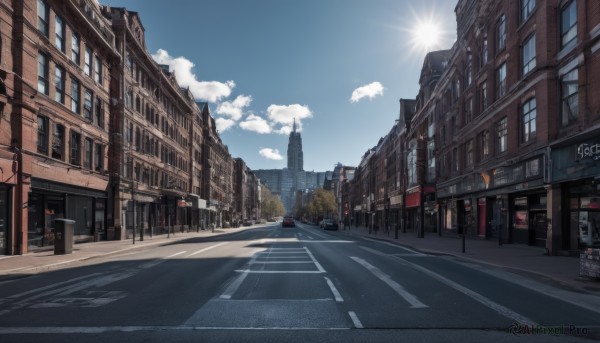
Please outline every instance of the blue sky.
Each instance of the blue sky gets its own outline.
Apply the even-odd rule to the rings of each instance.
[[[414,1],[392,0],[163,0],[99,0],[103,4],[126,8],[139,13],[146,31],[147,49],[159,63],[169,64],[181,84],[189,87],[199,101],[209,101],[211,110],[219,125],[221,137],[233,156],[243,158],[251,169],[276,169],[285,167],[288,136],[294,116],[302,133],[305,170],[324,171],[333,169],[334,164],[357,165],[362,155],[388,133],[399,114],[399,98],[414,98],[418,91],[418,78],[426,51],[450,48],[456,39],[455,0],[426,0]],[[430,21],[438,28],[433,33],[419,28]],[[438,35],[439,39],[427,47],[422,46],[422,40]]]

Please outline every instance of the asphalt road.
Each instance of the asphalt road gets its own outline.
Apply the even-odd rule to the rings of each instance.
[[[600,309],[586,308],[547,294],[543,290],[526,287],[506,277],[499,277],[481,267],[459,262],[448,257],[429,255],[391,244],[352,236],[342,231],[332,232],[300,224],[293,229],[272,224],[225,235],[201,239],[191,239],[71,265],[67,268],[20,279],[0,283],[0,342],[7,342],[142,342],[199,341],[246,342],[323,342],[332,341],[355,342],[445,342],[450,341],[479,342],[485,340],[496,342],[535,341],[543,342],[584,341],[600,338]]]

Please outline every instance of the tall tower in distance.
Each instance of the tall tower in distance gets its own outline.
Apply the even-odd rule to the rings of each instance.
[[[287,167],[290,171],[294,172],[303,171],[303,160],[302,141],[301,134],[296,131],[296,123],[294,118],[293,126],[293,130],[290,134],[289,138],[287,154]]]

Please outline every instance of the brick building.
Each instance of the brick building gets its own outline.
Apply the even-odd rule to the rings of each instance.
[[[463,234],[496,240],[500,243],[518,243],[546,247],[551,254],[568,253],[581,247],[600,244],[600,143],[597,138],[600,128],[600,84],[596,75],[600,70],[600,2],[577,0],[520,0],[490,1],[460,0],[456,6],[457,40],[451,49],[428,53],[423,64],[414,115],[401,107],[398,147],[402,200],[402,230],[437,231],[441,234]],[[388,174],[386,184],[378,184],[380,177],[373,182],[372,155],[364,155],[357,172],[357,183],[352,188],[361,188],[362,192],[353,192],[353,203],[364,205],[374,192],[389,185]]]
[[[53,245],[55,218],[75,219],[75,242],[105,239],[123,239],[136,232],[140,237],[177,230],[205,228],[209,223],[208,198],[231,220],[233,161],[215,128],[207,103],[196,103],[189,89],[183,89],[166,66],[158,65],[146,49],[144,31],[139,14],[124,8],[101,7],[96,0],[26,0],[0,2],[0,254],[19,254]],[[258,194],[258,185],[254,184],[253,194]]]
[[[119,58],[109,23],[102,17],[100,7],[93,1],[64,1],[28,0],[12,3],[13,8],[8,8],[9,4],[3,3],[3,15],[12,25],[11,49],[3,49],[3,54],[12,53],[12,65],[11,118],[10,122],[11,132],[9,144],[16,153],[17,171],[17,183],[9,191],[14,210],[8,221],[12,227],[8,238],[11,248],[7,253],[21,253],[53,243],[54,220],[58,218],[75,219],[75,240],[90,240],[104,230],[108,195],[107,188],[109,179],[106,170],[108,163],[106,155],[109,143],[108,108],[111,77],[107,71]]]

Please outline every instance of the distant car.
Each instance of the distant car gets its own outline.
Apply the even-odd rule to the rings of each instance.
[[[282,227],[295,227],[295,223],[293,217],[286,217],[288,216],[284,217],[282,223]]]
[[[244,221],[243,224],[245,226],[251,226],[253,225],[253,221],[252,220],[248,220],[248,219]]]
[[[338,230],[338,224],[336,220],[330,219],[324,219],[322,223],[322,227],[326,230]]]

